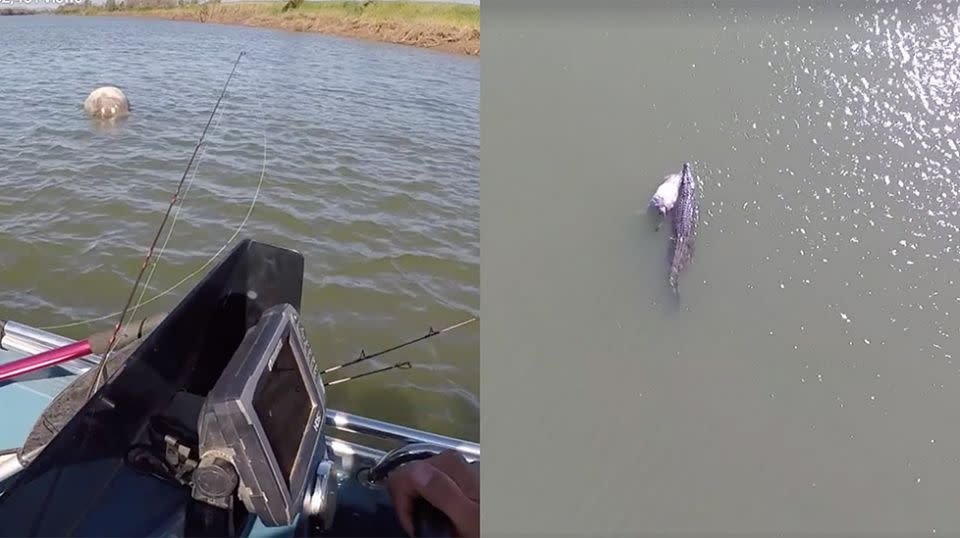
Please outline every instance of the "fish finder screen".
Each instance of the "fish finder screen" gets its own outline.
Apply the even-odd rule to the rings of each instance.
[[[257,384],[253,397],[253,405],[263,427],[269,443],[289,487],[294,464],[305,432],[313,405],[306,388],[304,378],[298,367],[290,344],[289,337],[285,337],[272,370],[266,371]]]

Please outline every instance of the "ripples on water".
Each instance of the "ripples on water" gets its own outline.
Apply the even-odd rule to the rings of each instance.
[[[739,131],[726,151],[757,163],[756,170],[775,174],[764,177],[733,177],[728,166],[707,162],[701,164],[706,211],[704,224],[725,213],[738,212],[750,229],[776,221],[779,259],[788,261],[775,287],[812,286],[817,278],[840,282],[860,297],[884,293],[892,328],[908,331],[910,311],[925,311],[922,317],[938,328],[919,351],[952,364],[952,355],[946,351],[958,330],[949,315],[960,300],[956,291],[960,200],[960,153],[956,134],[960,73],[960,5],[956,2],[877,2],[862,10],[803,7],[789,14],[771,14],[772,9],[728,14],[715,7],[711,15],[723,23],[720,39],[734,39],[738,48],[760,47],[764,53],[740,58],[741,65],[763,58],[772,77],[767,100],[734,112],[732,121],[721,120],[727,132]],[[777,200],[772,203],[758,199],[727,199],[725,192],[731,182],[750,183],[754,192],[772,192]],[[744,42],[736,28],[773,18],[774,31],[755,43]],[[854,325],[855,315],[826,300],[838,322]],[[854,263],[856,271],[832,272],[828,266],[838,256]],[[789,161],[801,154],[804,167],[780,166],[772,160]],[[881,288],[858,282],[872,274],[871,282],[886,281]],[[721,221],[715,233],[725,234]]]
[[[771,318],[758,328],[755,338],[769,337],[799,384],[831,403],[835,413],[855,413],[860,423],[847,431],[851,441],[859,434],[875,440],[882,428],[900,428],[895,449],[904,459],[887,463],[921,484],[921,476],[940,472],[926,465],[955,464],[956,437],[943,421],[953,414],[948,398],[960,378],[957,316],[960,311],[960,190],[957,127],[960,79],[960,5],[956,2],[878,2],[851,10],[808,6],[790,10],[712,11],[709,16],[723,25],[717,41],[742,51],[759,47],[760,53],[742,52],[739,65],[765,63],[770,85],[757,90],[767,94],[755,103],[740,99],[732,118],[721,121],[733,141],[724,148],[732,162],[715,159],[700,164],[706,192],[704,217],[707,240],[718,249],[732,241],[756,247],[745,257],[751,268],[740,275],[753,304]],[[755,42],[743,29],[753,23],[769,29]],[[811,432],[835,419],[802,417]],[[782,387],[769,393],[772,399],[795,393]],[[945,437],[951,448],[936,446]]]
[[[638,432],[637,452],[661,455],[663,467],[645,473],[644,483],[658,491],[643,515],[670,529],[727,521],[729,513],[751,505],[752,524],[810,529],[917,528],[957,525],[945,501],[960,492],[960,436],[955,427],[960,381],[960,242],[960,150],[957,129],[960,99],[960,2],[888,2],[790,7],[720,3],[673,9],[624,9],[617,21],[581,27],[570,16],[566,30],[582,41],[571,47],[558,40],[546,44],[563,54],[548,73],[569,88],[556,99],[564,105],[592,98],[586,111],[572,111],[571,133],[551,140],[559,146],[575,139],[592,160],[568,158],[590,185],[580,190],[588,213],[565,230],[586,248],[577,276],[604,274],[578,300],[593,302],[597,321],[581,316],[599,342],[582,352],[608,358],[620,379],[603,381],[625,430]],[[644,205],[665,173],[689,158],[702,184],[701,222],[695,258],[680,282],[682,310],[671,313],[662,253],[666,232],[652,233],[645,222],[625,217]],[[727,490],[736,491],[710,496],[702,519],[686,520],[687,512],[663,499],[686,498],[691,488]],[[586,61],[609,56],[612,62],[595,68]],[[603,161],[601,173],[580,163]],[[870,492],[853,502],[858,490]]]
[[[409,48],[284,32],[158,21],[35,16],[0,18],[0,42],[6,51],[22,51],[0,57],[0,96],[8,105],[0,118],[0,208],[0,265],[3,269],[2,317],[47,326],[98,317],[118,310],[239,50],[247,50],[208,137],[175,230],[151,283],[147,298],[170,287],[211,258],[236,231],[261,185],[252,215],[241,235],[299,250],[306,258],[303,318],[320,361],[331,364],[347,360],[363,348],[370,352],[479,314],[479,63],[472,59]],[[476,324],[384,358],[422,363],[424,368],[372,377],[331,390],[332,406],[470,438],[478,437],[479,329]],[[120,85],[131,99],[132,117],[113,128],[98,128],[85,117],[81,105],[89,90],[106,83]],[[149,312],[174,305],[194,280],[145,308]],[[75,338],[110,326],[104,322],[60,331]]]
[[[784,242],[801,247],[789,258],[802,265],[786,276],[779,285],[810,286],[816,277],[838,280],[858,297],[879,296],[862,302],[860,309],[880,308],[889,319],[889,327],[858,332],[855,313],[835,302],[826,301],[833,317],[844,324],[852,345],[884,345],[887,330],[909,331],[914,312],[928,311],[918,316],[935,327],[916,351],[953,365],[950,336],[957,337],[957,326],[949,317],[960,301],[956,290],[960,195],[956,173],[960,168],[955,134],[957,84],[960,79],[960,25],[957,2],[908,4],[882,1],[869,11],[844,14],[837,26],[839,11],[828,10],[829,19],[809,7],[779,20],[789,31],[760,43],[773,57],[767,64],[776,76],[773,91],[778,103],[804,111],[797,117],[788,117],[770,110],[761,128],[754,123],[752,136],[774,144],[811,150],[808,170],[786,168],[777,171],[792,179],[791,192],[779,195],[784,217],[794,224],[781,235]],[[856,269],[836,274],[829,269],[830,260],[840,257],[852,262]]]

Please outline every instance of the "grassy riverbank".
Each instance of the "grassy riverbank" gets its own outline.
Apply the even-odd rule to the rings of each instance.
[[[210,23],[230,24],[329,34],[430,48],[478,56],[480,45],[480,17],[479,6],[452,4],[393,1],[337,2],[308,2],[297,4],[297,0],[291,0],[286,3],[214,3],[190,4],[180,0],[181,5],[163,5],[164,0],[152,0],[149,7],[142,7],[142,2],[128,0],[123,4],[117,5],[108,1],[108,6],[78,6],[62,7],[56,11],[61,14],[135,16]]]
[[[0,16],[8,16],[27,15],[31,15],[39,13],[37,10],[24,9],[12,8],[0,8]]]

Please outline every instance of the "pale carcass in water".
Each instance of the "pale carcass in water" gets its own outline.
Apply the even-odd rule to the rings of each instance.
[[[651,200],[649,205],[651,209],[655,209],[659,214],[660,219],[658,220],[657,229],[658,231],[662,220],[666,214],[672,210],[677,201],[681,182],[681,174],[674,173],[666,176],[661,184],[657,189]]]
[[[127,98],[123,92],[118,88],[111,86],[105,86],[96,89],[88,96],[84,103],[84,110],[94,118],[102,120],[107,120],[124,117],[129,114],[130,108]]]

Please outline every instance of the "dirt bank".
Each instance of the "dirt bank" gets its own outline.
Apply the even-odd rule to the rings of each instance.
[[[304,4],[298,8],[283,12],[283,4],[206,4],[161,8],[120,8],[112,10],[101,8],[86,8],[59,11],[66,14],[129,16],[271,28],[304,32],[312,32],[415,46],[468,55],[480,55],[479,7],[433,4],[423,6],[400,2],[394,7],[385,2],[359,4],[352,8],[347,2],[317,2]]]

